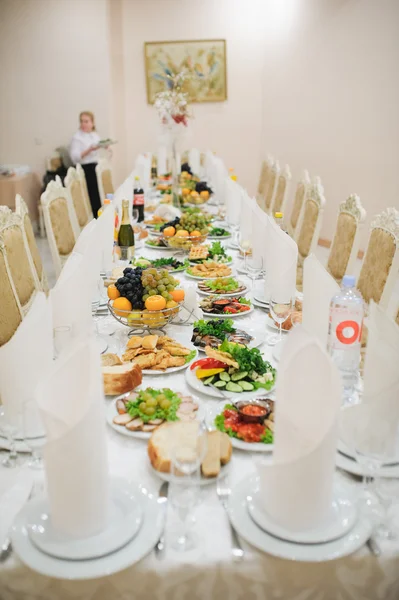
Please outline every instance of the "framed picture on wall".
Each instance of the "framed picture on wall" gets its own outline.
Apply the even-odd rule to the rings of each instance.
[[[184,89],[189,95],[190,102],[224,102],[227,98],[226,40],[194,40],[192,41],[176,41],[148,42],[144,43],[147,96],[148,103],[153,104],[157,93],[166,90],[168,86],[168,73],[178,73],[185,69],[189,71],[191,75],[184,83]]]

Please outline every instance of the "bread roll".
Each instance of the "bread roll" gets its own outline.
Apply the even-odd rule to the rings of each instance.
[[[143,348],[152,350],[156,347],[159,335],[147,335],[149,336],[144,336],[142,339],[142,346]]]
[[[132,390],[142,383],[142,373],[141,369],[138,365],[130,363],[124,363],[120,365],[106,366],[102,368],[104,388],[105,395],[119,395]]]
[[[142,344],[142,338],[139,336],[132,336],[127,343],[127,348],[135,349],[136,348],[140,348]]]

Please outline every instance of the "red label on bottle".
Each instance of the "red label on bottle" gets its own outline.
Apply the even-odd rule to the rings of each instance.
[[[133,203],[134,206],[137,206],[144,205],[144,194],[134,194]]]
[[[336,328],[336,336],[338,340],[342,343],[347,345],[355,343],[360,337],[360,326],[356,321],[350,320],[339,322]]]

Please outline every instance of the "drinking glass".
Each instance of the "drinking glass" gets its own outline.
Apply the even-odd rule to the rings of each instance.
[[[276,295],[272,293],[270,297],[270,302],[269,306],[270,314],[274,320],[278,323],[279,327],[279,332],[278,336],[272,336],[267,340],[270,345],[282,342],[282,324],[289,316],[291,314],[293,305],[292,298],[282,297],[280,295]]]
[[[240,232],[238,232],[237,239],[237,243],[240,251],[244,258],[244,271],[247,272],[247,260],[248,256],[252,253],[252,246],[251,241],[245,238],[244,237]]]
[[[16,448],[16,442],[18,430],[17,424],[11,420],[8,412],[4,406],[0,406],[0,433],[6,437],[9,447],[9,451],[7,455],[1,462],[4,467],[11,468],[15,468],[18,464],[18,456]]]
[[[46,441],[37,405],[35,401],[31,400],[31,401],[26,402],[23,408],[22,421],[24,440],[25,445],[31,450],[31,457],[27,463],[30,468],[35,469],[41,469],[43,466],[41,451]]]
[[[134,209],[133,207],[132,212],[132,223],[133,225],[137,223],[138,221],[139,216],[139,212],[138,209]]]
[[[263,267],[263,257],[258,257],[252,256],[247,258],[246,265],[246,269],[247,273],[250,278],[252,283],[251,288],[251,292],[253,293],[255,281],[258,277],[262,275]]]
[[[53,328],[54,342],[54,348],[55,358],[59,358],[64,351],[68,348],[72,340],[72,330],[71,326],[61,326]]]

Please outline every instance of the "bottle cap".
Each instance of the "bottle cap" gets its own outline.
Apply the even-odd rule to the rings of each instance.
[[[106,197],[107,200],[108,198],[111,202],[113,199],[113,194],[107,194]]]
[[[283,213],[281,212],[275,212],[274,217],[277,218],[283,218]]]
[[[354,287],[356,281],[355,276],[351,275],[345,275],[342,280],[342,283],[343,287]]]
[[[135,177],[135,180],[139,180],[140,178],[137,174]]]

